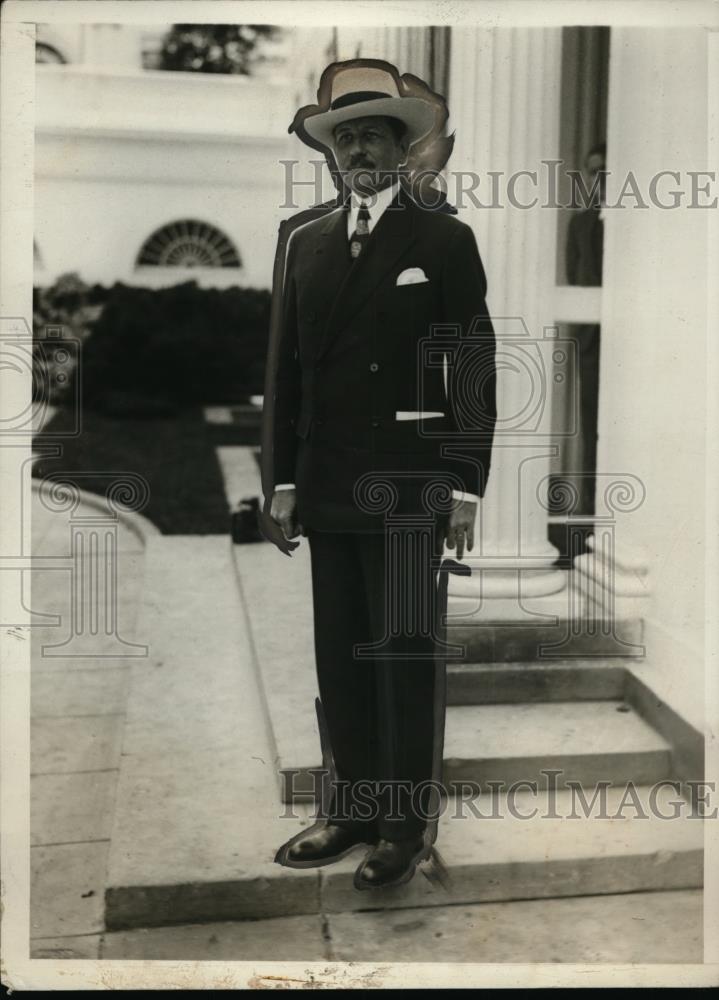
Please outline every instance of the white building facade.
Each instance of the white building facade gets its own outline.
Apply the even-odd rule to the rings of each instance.
[[[111,285],[117,281],[156,288],[192,278],[207,287],[269,287],[282,201],[284,166],[291,115],[291,85],[275,59],[266,70],[247,76],[147,70],[141,64],[143,42],[157,42],[160,31],[144,32],[125,25],[86,25],[39,33],[38,38],[69,61],[37,65],[36,118],[35,284],[49,285],[62,273],[75,270],[85,282]]]

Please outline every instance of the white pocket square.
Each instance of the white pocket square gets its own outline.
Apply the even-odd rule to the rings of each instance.
[[[444,417],[445,415],[443,411],[396,411],[395,418],[398,421],[405,421],[438,418]],[[275,487],[277,490],[279,487]]]
[[[421,267],[417,267],[416,267],[406,269],[400,273],[396,281],[396,286],[399,286],[409,284],[424,283],[429,281]]]

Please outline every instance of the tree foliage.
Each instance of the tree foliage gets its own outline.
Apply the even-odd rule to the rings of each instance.
[[[271,25],[251,25],[175,24],[163,41],[160,57],[160,68],[164,70],[251,75],[253,64],[262,59],[262,41],[274,38],[277,29]]]

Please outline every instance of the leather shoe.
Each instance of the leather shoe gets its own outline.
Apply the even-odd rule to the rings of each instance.
[[[354,884],[357,889],[382,888],[404,884],[412,878],[419,862],[430,856],[431,846],[425,846],[423,837],[419,836],[399,841],[379,840],[377,844],[369,853],[355,873]]]
[[[350,852],[358,845],[371,843],[368,833],[353,830],[330,823],[302,833],[282,846],[277,853],[275,861],[286,866],[299,868],[323,866],[339,860]]]

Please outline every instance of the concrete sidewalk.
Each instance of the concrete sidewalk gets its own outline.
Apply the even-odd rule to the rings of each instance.
[[[350,913],[331,913],[242,922],[232,921],[106,933],[101,944],[100,958],[135,960],[275,961],[546,963],[702,963],[702,890],[680,890],[672,892],[642,893]]]
[[[73,614],[90,627],[88,587],[73,607],[72,578],[69,561],[71,542],[69,513],[50,511],[34,490],[32,496],[32,557],[42,557],[43,566],[25,574],[25,602],[35,613],[53,616],[46,625],[31,628],[31,934],[33,952],[72,957],[96,957],[104,919],[103,902],[107,859],[124,725],[130,659],[117,655],[105,635],[92,636],[98,656],[63,655],[61,644],[71,635]],[[144,541],[123,523],[117,524],[117,632],[125,641],[132,642],[140,599],[144,566]],[[98,508],[81,502],[72,519],[97,518]],[[84,574],[92,554],[80,559]]]

